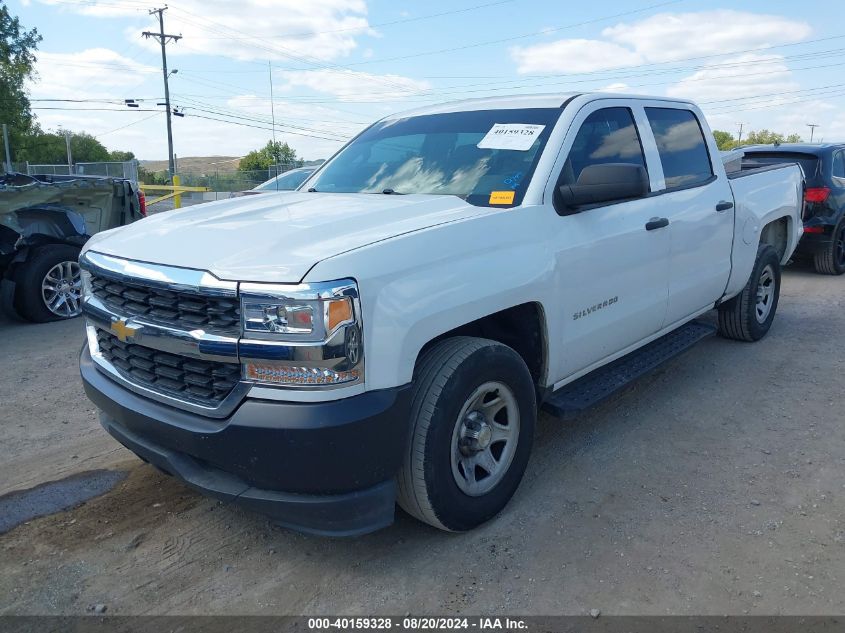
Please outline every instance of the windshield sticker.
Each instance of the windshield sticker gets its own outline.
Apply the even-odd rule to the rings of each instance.
[[[504,180],[503,182],[507,185],[514,189],[518,188],[520,184],[520,180],[522,176],[522,172],[517,172]]]
[[[478,149],[491,149],[528,151],[544,129],[546,125],[528,124],[500,124],[496,123],[477,145]]]
[[[492,191],[490,195],[488,204],[493,205],[504,205],[513,203],[515,196],[515,191]]]

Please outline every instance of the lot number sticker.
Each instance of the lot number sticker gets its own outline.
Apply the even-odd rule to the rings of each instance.
[[[524,124],[500,124],[496,123],[476,146],[481,149],[491,149],[525,151],[529,149],[544,129],[546,125]]]
[[[497,204],[502,205],[512,204],[514,200],[515,196],[515,191],[493,191],[490,195],[488,204],[493,205]]]

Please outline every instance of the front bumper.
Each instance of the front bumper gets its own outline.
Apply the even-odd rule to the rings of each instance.
[[[80,357],[80,369],[86,393],[101,411],[101,424],[117,440],[145,460],[184,481],[188,485],[212,497],[233,502],[271,517],[276,523],[300,531],[324,535],[347,536],[362,534],[387,526],[393,521],[395,496],[394,475],[400,467],[407,438],[410,403],[410,386],[369,392],[341,400],[316,403],[293,403],[246,399],[227,419],[211,419],[147,399],[119,385],[96,368],[86,345]]]

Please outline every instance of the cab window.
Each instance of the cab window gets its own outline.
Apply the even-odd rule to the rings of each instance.
[[[577,184],[582,171],[589,166],[614,163],[626,163],[646,167],[640,140],[631,111],[623,107],[612,107],[598,110],[589,115],[580,127],[562,171],[558,184],[563,185]]]
[[[709,181],[713,175],[710,159],[703,133],[698,120],[692,111],[682,109],[664,108],[644,108],[655,139],[664,174],[667,189],[696,186]]]

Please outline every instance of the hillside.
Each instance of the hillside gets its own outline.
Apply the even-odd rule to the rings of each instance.
[[[205,157],[177,157],[177,172],[204,173],[231,173],[236,171],[239,163],[240,157],[225,156],[209,156]],[[152,172],[165,171],[169,168],[167,160],[139,160],[141,166],[148,171]]]
[[[203,174],[224,174],[236,172],[239,164],[240,157],[224,156],[210,156],[206,157],[177,157],[177,173]],[[168,166],[167,160],[139,160],[140,165],[149,172],[167,171]],[[303,165],[308,166],[322,164],[323,159],[304,161]]]

